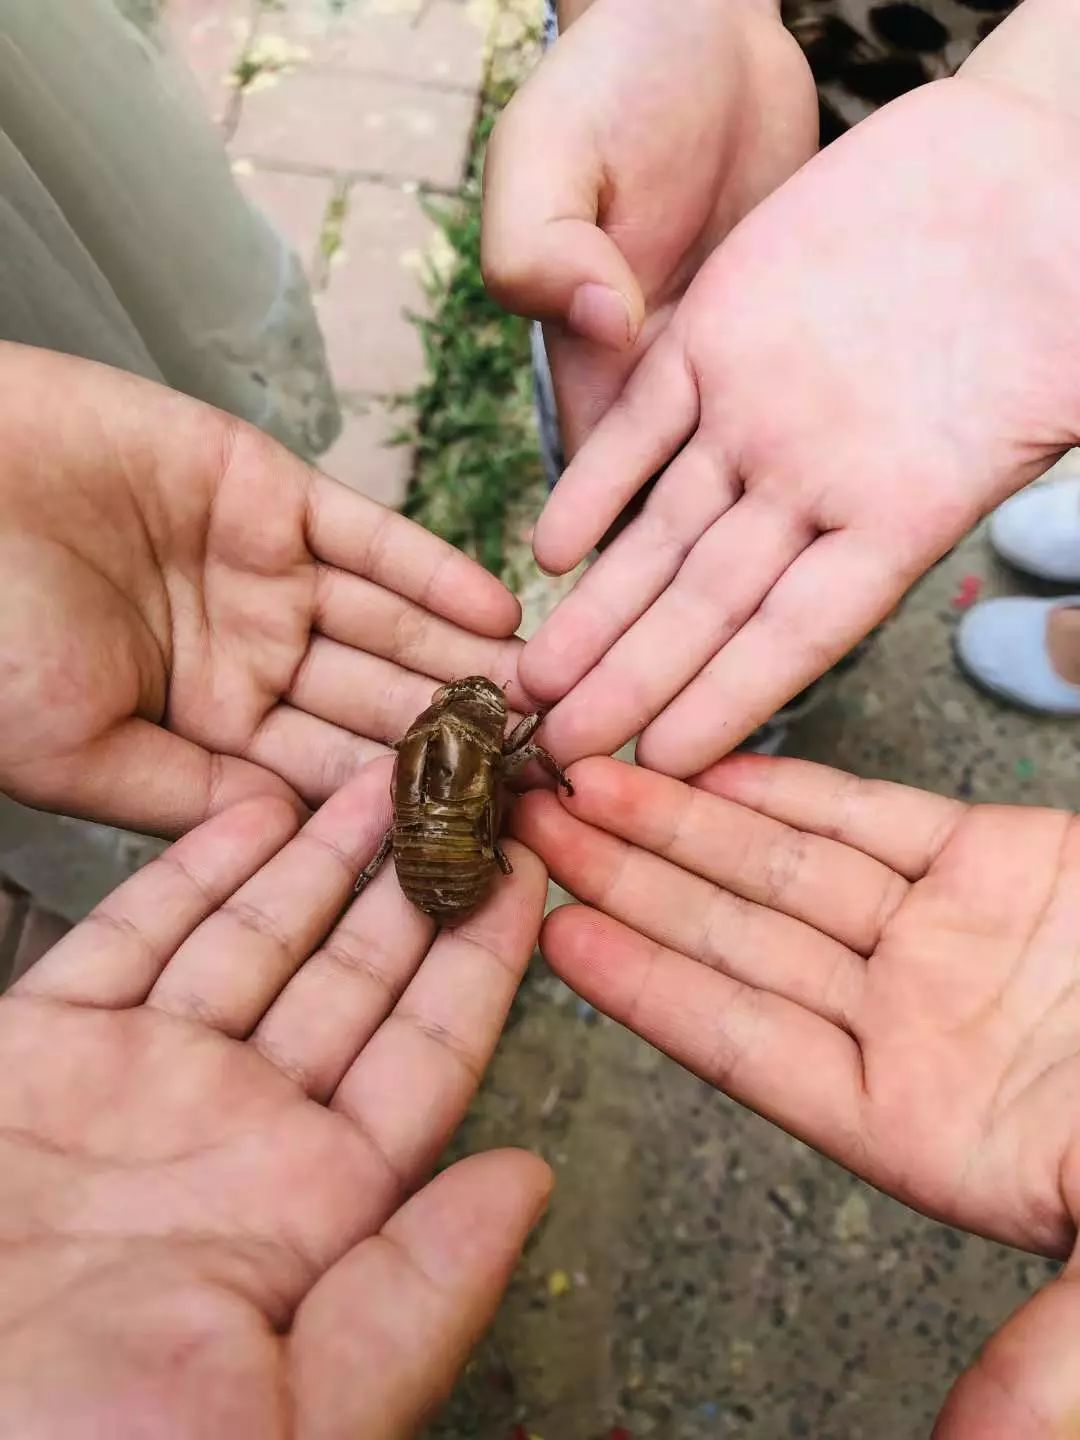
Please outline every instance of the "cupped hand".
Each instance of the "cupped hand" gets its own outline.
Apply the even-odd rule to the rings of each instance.
[[[270,792],[316,805],[401,733],[428,703],[434,681],[477,672],[508,685],[509,700],[524,699],[516,683],[518,604],[496,579],[425,530],[312,470],[259,432],[196,401],[103,367],[41,351],[0,345],[0,453],[0,787],[26,803],[163,834],[176,834],[245,795]]]
[[[525,649],[520,670],[525,685],[544,703],[560,699],[544,734],[563,759],[608,752],[643,730],[638,757],[649,767],[686,777],[719,758],[829,667],[893,608],[910,585],[986,512],[1045,468],[1080,435],[1080,273],[1074,261],[1080,202],[1073,161],[1080,148],[1080,122],[987,80],[957,77],[902,97],[831,145],[744,221],[703,269],[669,327],[556,489],[535,532],[539,563],[560,572],[580,561],[643,482],[672,460],[641,514],[589,571]]]
[[[817,104],[809,69],[796,42],[784,29],[774,0],[681,0],[676,6],[656,0],[597,0],[569,27],[500,117],[486,159],[483,252],[485,278],[496,299],[511,311],[550,321],[547,338],[565,446],[571,455],[622,389],[626,377],[666,325],[677,302],[708,254],[740,218],[814,153],[817,142]]]
[[[574,799],[532,794],[517,809],[516,832],[549,865],[552,877],[584,902],[552,913],[541,936],[544,954],[558,974],[591,1003],[729,1094],[885,1191],[931,1217],[1032,1251],[1067,1257],[1075,1244],[1080,1195],[1080,821],[1054,810],[970,805],[886,783],[860,780],[805,762],[740,755],[707,771],[691,785],[607,759],[573,766]],[[938,1433],[952,1440],[1027,1440],[1063,1432],[1048,1426],[1080,1406],[1075,1354],[1080,1338],[1080,1289],[1074,1264],[1006,1326],[955,1392]]]
[[[428,1182],[431,1168],[477,1087],[534,944],[547,888],[539,861],[515,846],[514,870],[472,920],[441,934],[403,899],[390,867],[355,901],[351,887],[385,827],[389,763],[376,762],[333,797],[298,834],[294,809],[277,799],[250,799],[206,822],[115,892],[0,1000],[0,1330],[0,1436],[175,1436],[382,1440],[410,1435],[445,1394],[496,1306],[525,1236],[545,1203],[551,1178],[540,1160],[511,1151],[470,1158]]]

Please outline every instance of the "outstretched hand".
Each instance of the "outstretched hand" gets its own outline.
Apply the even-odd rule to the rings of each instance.
[[[808,62],[782,23],[776,0],[678,0],[596,0],[571,24],[499,119],[486,158],[482,249],[485,278],[496,300],[515,313],[544,319],[564,445],[572,455],[617,396],[631,371],[665,328],[687,287],[710,252],[747,212],[813,154],[817,143],[817,104]]]
[[[0,1047],[6,1076],[0,1109],[0,1435],[48,1437],[82,1434],[394,1440],[410,1435],[447,1392],[473,1343],[491,1317],[525,1237],[546,1202],[551,1177],[538,1159],[511,1151],[470,1158],[428,1182],[432,1166],[475,1091],[531,952],[544,905],[545,873],[533,856],[514,846],[514,870],[474,919],[441,934],[404,900],[389,870],[351,904],[352,884],[385,827],[389,764],[378,761],[331,799],[298,834],[293,808],[277,799],[250,799],[207,822],[137,874],[34,967],[0,1003]]]
[[[1080,150],[1080,119],[1036,102],[1004,82],[972,74],[925,87],[885,108],[825,150],[750,215],[707,262],[669,326],[554,491],[534,535],[539,563],[560,573],[580,562],[650,475],[669,465],[641,514],[591,567],[522,653],[521,678],[542,703],[558,701],[544,732],[564,760],[611,751],[638,733],[641,763],[667,773],[690,776],[719,758],[832,665],[893,608],[910,585],[989,509],[1041,472],[1080,435],[1080,404],[1075,378],[1080,347],[1080,274],[1074,261],[1080,206],[1073,159]]]
[[[518,806],[516,831],[583,904],[556,910],[545,924],[541,946],[550,964],[580,995],[715,1085],[898,1199],[937,1219],[1043,1254],[1068,1257],[1075,1246],[1080,1200],[1080,821],[1062,811],[967,805],[887,783],[858,780],[803,761],[729,758],[690,785],[605,759],[573,766],[574,799],[532,793]],[[950,1440],[1035,1440],[1080,1406],[1074,1355],[1080,1340],[1080,1289],[1073,1267],[1016,1314],[956,1388],[938,1432]]]
[[[43,351],[0,345],[0,375],[5,401],[0,422],[0,582],[0,787],[25,803],[167,835],[177,834],[244,796],[263,792],[315,806],[405,731],[439,680],[480,672],[507,686],[510,703],[525,703],[516,681],[518,604],[507,590],[480,567],[423,529],[309,468],[259,432],[198,402],[106,368]]]

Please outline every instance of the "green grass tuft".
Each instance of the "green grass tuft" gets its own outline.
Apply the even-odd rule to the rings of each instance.
[[[411,413],[399,439],[415,444],[418,464],[404,512],[468,553],[513,586],[512,552],[520,550],[520,516],[538,511],[544,487],[533,408],[528,322],[505,314],[486,294],[480,268],[481,180],[484,150],[498,115],[510,97],[526,51],[535,46],[536,34],[525,33],[515,44],[515,54],[498,53],[488,73],[473,135],[467,177],[459,200],[429,206],[452,260],[427,276],[432,318],[416,318],[427,359],[428,377],[402,404]]]

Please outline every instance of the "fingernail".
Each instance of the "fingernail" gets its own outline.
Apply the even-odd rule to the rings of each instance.
[[[634,330],[629,304],[619,292],[607,286],[586,282],[575,291],[567,317],[569,327],[582,337],[615,349],[626,349],[634,340]]]

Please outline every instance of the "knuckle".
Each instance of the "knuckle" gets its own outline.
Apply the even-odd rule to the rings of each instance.
[[[394,620],[389,643],[389,658],[409,669],[414,669],[422,656],[431,626],[431,617],[407,604],[403,604]]]
[[[232,899],[222,906],[218,915],[270,946],[273,950],[286,954],[291,952],[288,940],[272,917],[259,906],[237,899]]]
[[[217,903],[217,896],[213,887],[191,864],[185,861],[171,849],[154,859],[148,869],[153,868],[157,873],[177,879],[181,885],[195,893],[206,907],[211,908]]]
[[[386,949],[370,936],[342,932],[328,942],[319,953],[324,961],[335,969],[371,982],[391,1000],[396,1000],[401,986],[396,982],[392,960]]]
[[[329,797],[355,778],[371,759],[373,754],[386,753],[380,750],[373,752],[371,742],[361,737],[345,736],[336,744],[327,747],[323,754],[316,781],[319,796]]]
[[[357,863],[357,855],[329,834],[320,833],[312,828],[300,833],[295,839],[294,844],[315,851],[317,858],[327,858],[350,879],[355,875]]]
[[[746,1057],[752,1050],[752,1037],[756,1029],[762,1002],[762,992],[740,983],[727,1005],[713,1046],[704,1066],[704,1077],[718,1089],[729,1093],[739,1082],[739,1073]]]
[[[106,901],[87,916],[82,923],[83,931],[99,930],[107,940],[133,945],[141,949],[150,949],[149,943],[140,927],[128,916],[113,907]]]
[[[289,1053],[284,1046],[260,1034],[256,1034],[251,1041],[252,1047],[281,1073],[298,1087],[306,1092],[312,1089],[314,1084],[314,1075],[311,1069],[298,1058]]]
[[[808,837],[801,832],[786,829],[770,837],[764,844],[761,859],[761,892],[764,903],[771,909],[783,910],[790,904],[803,872],[807,854]]]
[[[385,566],[384,562],[390,556],[401,516],[395,511],[381,506],[375,508],[370,517],[371,522],[365,539],[362,558],[359,564],[359,573],[370,578],[380,579]]]
[[[783,638],[785,648],[789,653],[797,655],[800,663],[800,674],[812,674],[812,678],[818,678],[830,669],[843,652],[843,644],[826,631],[822,631],[819,613],[814,609],[779,598],[775,589],[761,602],[756,615],[773,632]]]
[[[408,1025],[423,1037],[451,1056],[457,1064],[475,1084],[479,1084],[482,1078],[482,1069],[470,1045],[461,1035],[442,1023],[418,1013],[405,1012],[398,1015],[401,1022]]]
[[[515,245],[508,243],[508,238],[493,230],[485,235],[481,249],[481,269],[484,282],[490,296],[504,308],[511,309],[515,303],[526,296],[534,286],[538,278],[536,266],[520,253]]]

